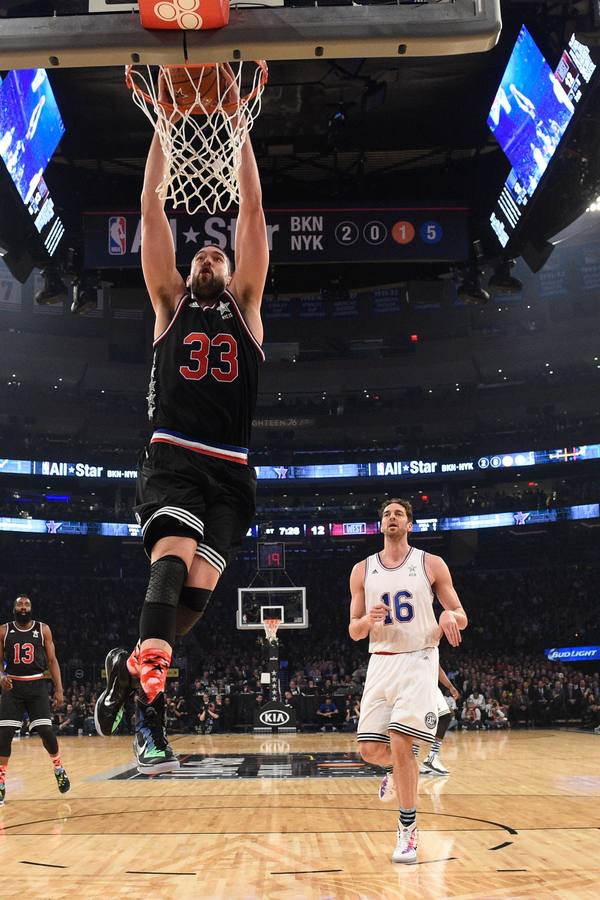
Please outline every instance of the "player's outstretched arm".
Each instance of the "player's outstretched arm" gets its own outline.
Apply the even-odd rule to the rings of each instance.
[[[441,557],[427,554],[426,559],[426,568],[428,576],[437,597],[444,609],[439,620],[439,625],[451,646],[458,646],[461,641],[460,631],[465,629],[468,624],[468,619],[452,583],[451,575],[447,565]]]
[[[45,649],[48,665],[54,686],[54,701],[56,705],[62,705],[64,701],[62,682],[60,670],[57,659],[51,631],[48,625],[43,624],[44,649]]]
[[[452,682],[451,682],[446,673],[440,665],[438,671],[438,680],[443,686],[447,688],[451,695],[455,700],[460,696],[460,692],[456,688]]]
[[[185,293],[185,283],[177,269],[174,242],[168,220],[164,210],[164,200],[156,193],[156,189],[162,180],[167,164],[156,132],[151,143],[146,163],[141,201],[141,255],[143,275],[150,298],[157,317],[157,331],[161,332],[168,323],[171,314],[181,296]]]
[[[258,169],[249,135],[241,150],[241,162],[238,174],[240,199],[235,238],[235,270],[230,287],[240,305],[246,319],[250,316],[257,319],[258,323],[248,322],[257,340],[262,338],[262,329],[259,312],[269,263],[269,251],[265,218],[262,206],[262,193]],[[256,334],[255,323],[260,326],[260,336]]]

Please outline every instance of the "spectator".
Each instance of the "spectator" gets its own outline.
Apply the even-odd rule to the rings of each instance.
[[[327,695],[317,710],[317,714],[324,723],[321,728],[321,732],[325,732],[329,727],[332,731],[338,731],[334,724],[337,721],[339,712],[337,706],[330,695]]]
[[[467,698],[467,704],[470,702],[480,711],[480,718],[482,725],[485,725],[487,717],[486,710],[486,701],[484,696],[481,692],[478,687],[474,687],[472,693]]]
[[[219,712],[220,718],[220,730],[224,732],[232,732],[236,724],[235,715],[235,711],[232,703],[232,699],[230,695],[226,694],[223,698]]]
[[[502,729],[509,728],[510,724],[505,710],[496,699],[492,699],[486,712],[487,714],[487,727],[491,729]]]
[[[480,708],[476,705],[474,701],[469,699],[462,711],[461,720],[463,726],[469,730],[479,730],[482,726],[482,716]]]
[[[351,696],[346,699],[345,710],[346,710],[344,722],[342,726],[343,731],[353,732],[356,731],[360,715],[360,699]]]
[[[527,726],[530,724],[530,709],[529,702],[521,689],[517,688],[514,693],[510,703],[508,714],[509,720],[514,727],[522,722]]]
[[[73,704],[68,703],[64,715],[60,713],[58,731],[61,734],[72,735],[76,735],[78,730],[79,715]]]

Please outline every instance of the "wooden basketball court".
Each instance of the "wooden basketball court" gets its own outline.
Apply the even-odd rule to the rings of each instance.
[[[5,805],[0,811],[1,896],[161,898],[365,898],[526,897],[597,898],[600,894],[600,737],[588,733],[528,730],[511,733],[450,733],[443,749],[443,761],[452,772],[448,778],[421,777],[419,788],[420,849],[418,866],[394,866],[389,859],[395,842],[396,810],[378,802],[376,777],[213,777],[210,769],[201,777],[111,779],[125,769],[132,769],[129,738],[82,737],[62,739],[63,760],[73,783],[71,793],[58,795],[47,755],[35,737],[14,742]],[[235,762],[248,754],[322,754],[356,750],[352,736],[319,733],[294,736],[179,736],[174,739],[179,754],[220,754]],[[352,771],[353,763],[341,760],[337,769]]]

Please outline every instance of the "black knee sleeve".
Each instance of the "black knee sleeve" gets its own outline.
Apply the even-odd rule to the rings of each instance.
[[[438,723],[436,733],[436,739],[443,739],[451,721],[452,721],[453,715],[450,711],[438,718]]]
[[[207,589],[184,586],[181,592],[180,599],[180,603],[199,614],[199,619],[204,613],[213,591]]]
[[[179,557],[170,555],[161,558],[151,565],[149,582],[140,618],[140,640],[155,639],[164,640],[172,646],[175,642],[176,624],[176,613],[182,588],[188,573],[186,563]]]
[[[213,591],[207,589],[184,586],[181,593],[179,606],[177,611],[176,622],[176,635],[179,637],[186,635],[197,623],[202,618]]]
[[[11,726],[0,727],[0,757],[10,757],[11,753],[11,746],[13,738],[15,732],[15,728]]]
[[[37,725],[34,730],[37,732],[41,739],[44,747],[48,753],[54,756],[58,753],[58,741],[50,725]]]

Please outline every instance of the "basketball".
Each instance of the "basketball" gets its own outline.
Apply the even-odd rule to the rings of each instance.
[[[168,101],[183,111],[190,111],[196,115],[211,114],[221,107],[227,112],[233,111],[237,106],[237,98],[230,96],[233,78],[229,77],[225,64],[214,65],[177,67],[168,67],[165,83],[166,94]]]

